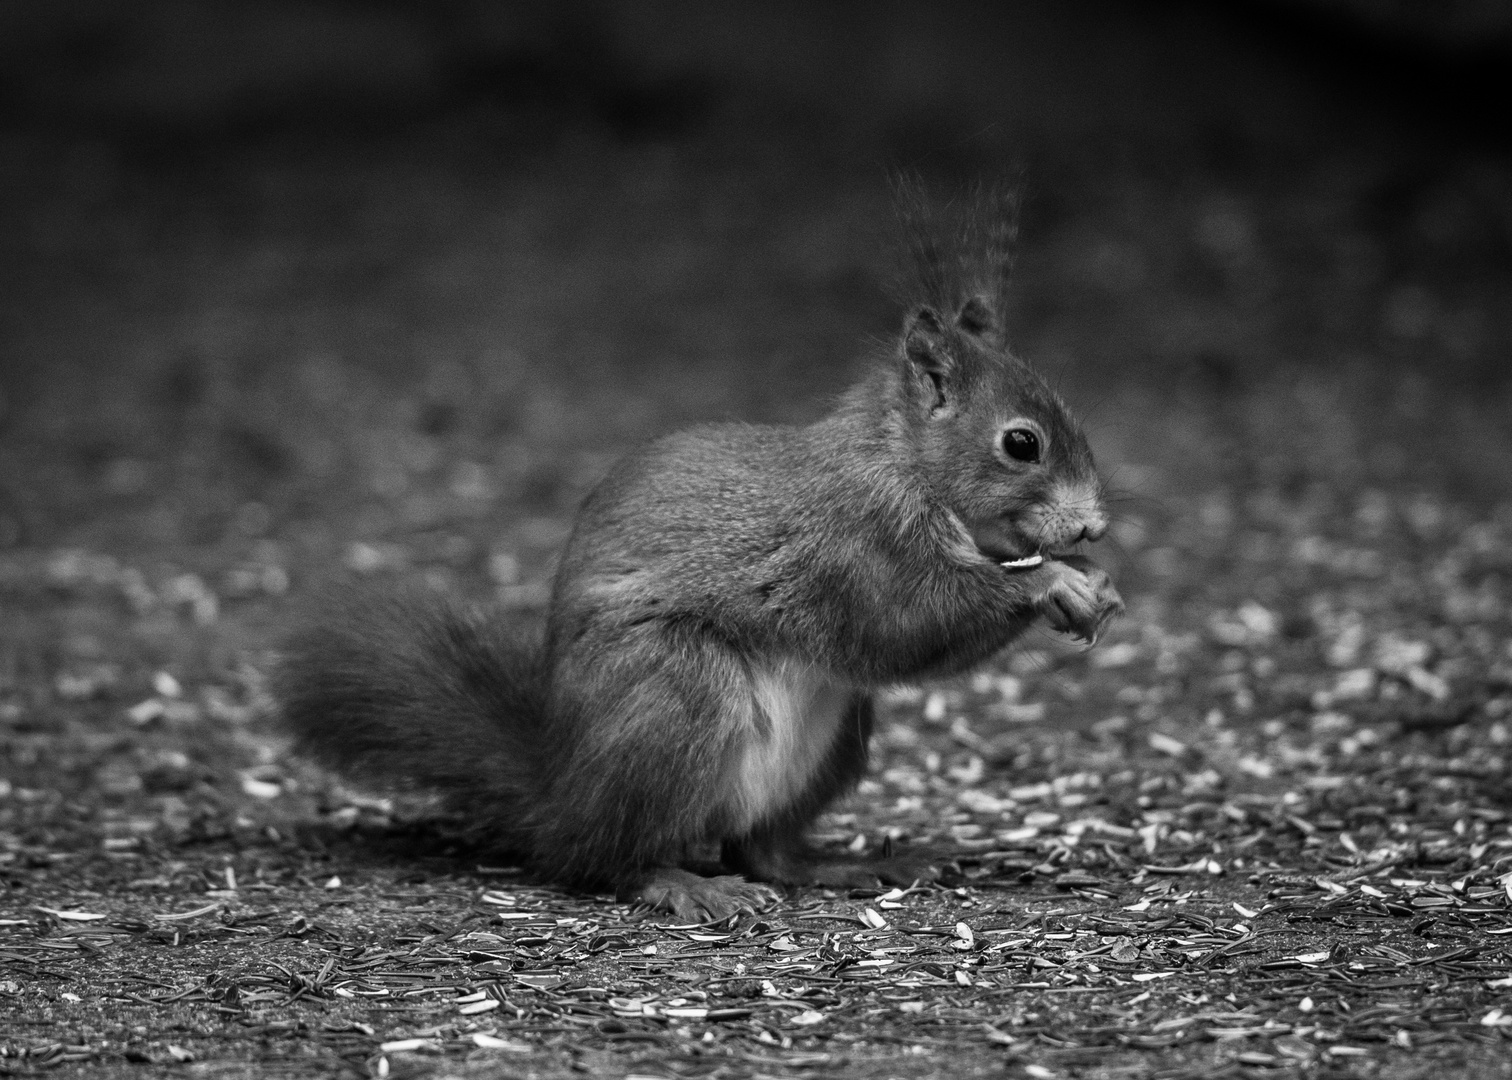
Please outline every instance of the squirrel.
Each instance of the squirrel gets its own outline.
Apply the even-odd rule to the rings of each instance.
[[[1089,443],[1065,403],[1007,343],[1004,319],[1015,219],[1012,193],[980,192],[942,215],[913,181],[899,185],[914,293],[900,333],[826,416],[805,426],[711,423],[659,439],[621,461],[585,498],[559,563],[543,631],[531,633],[496,613],[465,612],[438,599],[352,596],[290,636],[273,685],[282,720],[301,752],[358,778],[431,791],[487,827],[491,844],[523,855],[544,877],[704,922],[761,909],[778,898],[772,886],[862,887],[936,879],[938,870],[921,859],[834,857],[806,846],[804,828],[865,775],[876,689],[965,671],[993,656],[1039,621],[1090,642],[1123,604],[1107,573],[1070,548],[1103,535],[1109,523]],[[720,872],[705,876],[696,855],[718,847]]]

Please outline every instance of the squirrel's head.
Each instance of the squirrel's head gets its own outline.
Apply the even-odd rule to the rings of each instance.
[[[1085,437],[1062,400],[1034,369],[1007,349],[1001,316],[990,296],[970,296],[953,312],[931,305],[920,306],[909,315],[898,347],[904,420],[922,482],[962,524],[980,553],[999,562],[1041,553],[1062,552],[1082,540],[1097,540],[1107,529],[1107,517],[1092,456]]]

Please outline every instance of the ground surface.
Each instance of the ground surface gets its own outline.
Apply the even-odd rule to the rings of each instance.
[[[1398,116],[1209,31],[1065,28],[1028,26],[1003,70],[962,65],[921,101],[845,77],[830,105],[776,100],[737,81],[624,119],[578,101],[473,103],[377,136],[269,133],[90,140],[24,128],[4,134],[5,353],[0,427],[0,1071],[65,1075],[518,1076],[1502,1076],[1512,1074],[1512,794],[1505,779],[1512,746],[1512,447],[1505,366],[1512,329],[1512,164],[1503,149]],[[999,170],[1015,157],[1031,175],[1015,340],[1064,386],[1121,498],[1104,560],[1131,604],[1127,617],[1089,654],[1042,635],[975,677],[888,696],[871,780],[820,826],[826,844],[927,846],[952,867],[945,885],[900,894],[806,892],[735,926],[683,927],[539,883],[468,846],[468,824],[344,786],[290,758],[269,717],[264,681],[294,604],[334,578],[391,581],[496,602],[531,619],[577,499],[610,460],[641,439],[696,419],[800,420],[814,416],[899,316],[886,294],[885,165],[916,161],[936,180]],[[955,53],[922,33],[905,37],[918,65]]]

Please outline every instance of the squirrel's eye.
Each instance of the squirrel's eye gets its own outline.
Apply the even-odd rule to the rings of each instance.
[[[1002,444],[1005,454],[1013,460],[1030,463],[1039,462],[1041,455],[1040,438],[1032,431],[1025,428],[1010,428],[1002,435]]]

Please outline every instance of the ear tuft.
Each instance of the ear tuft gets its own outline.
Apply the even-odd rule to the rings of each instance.
[[[906,304],[925,303],[953,317],[980,301],[991,321],[979,320],[987,329],[974,332],[964,319],[955,321],[963,332],[983,334],[998,344],[1006,332],[1007,302],[1018,216],[1019,193],[1012,183],[977,184],[947,201],[931,200],[921,175],[910,170],[893,178],[894,198],[907,265],[897,285],[898,298]]]
[[[999,332],[1001,328],[999,320],[986,297],[975,295],[968,298],[962,305],[956,317],[957,326],[976,337]]]

